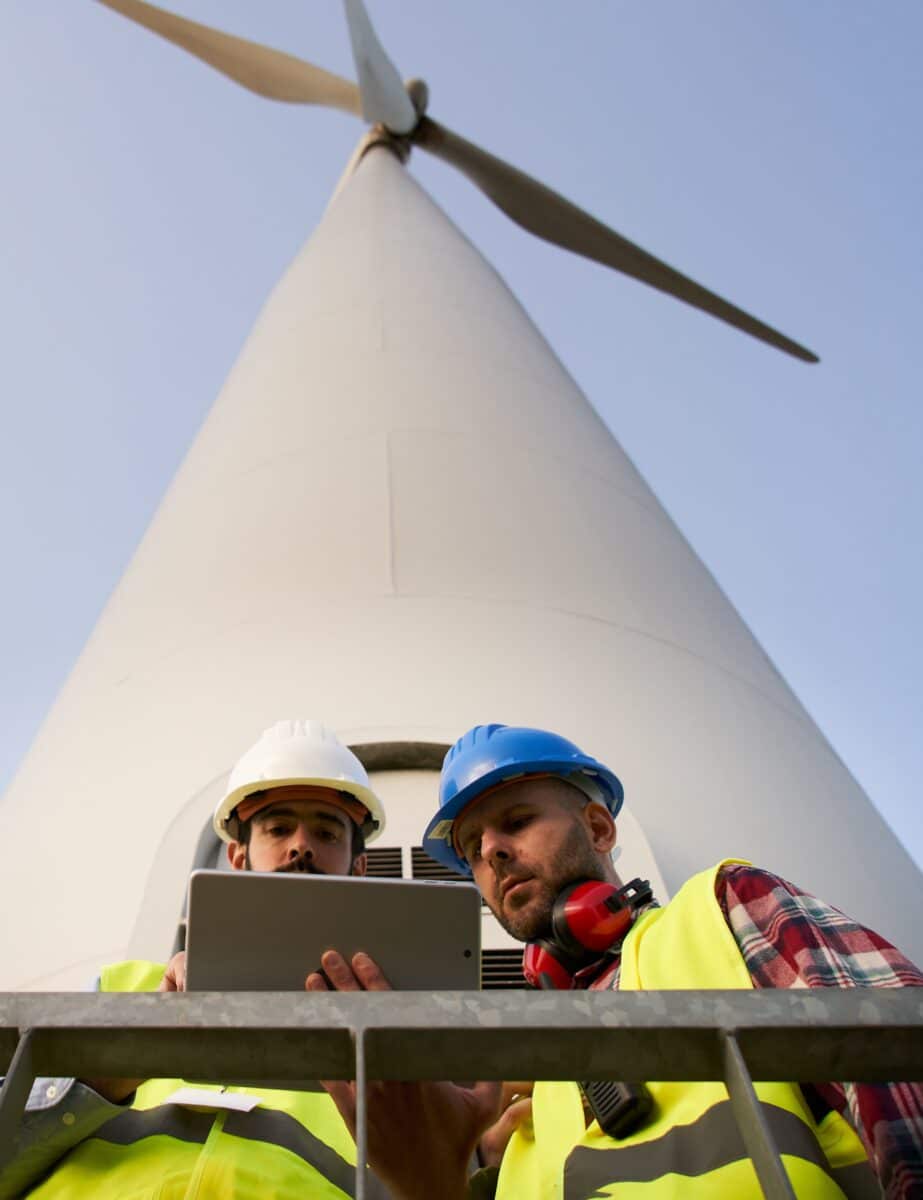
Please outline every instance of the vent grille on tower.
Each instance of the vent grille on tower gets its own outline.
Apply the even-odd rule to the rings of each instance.
[[[522,973],[522,947],[487,949],[482,952],[481,969],[481,986],[483,990],[496,990],[527,989],[528,985]]]
[[[453,882],[471,883],[471,879],[463,874],[454,871],[430,857],[422,847],[414,846],[411,850],[411,876],[415,879],[428,879]],[[489,911],[486,904],[482,902],[482,911]]]
[[[367,863],[366,876],[376,878],[402,878],[402,847],[382,847],[374,846],[366,849]]]
[[[457,882],[470,882],[469,878],[459,873],[454,871],[430,857],[421,846],[413,846],[411,852],[411,869],[412,877],[416,879],[430,879]]]

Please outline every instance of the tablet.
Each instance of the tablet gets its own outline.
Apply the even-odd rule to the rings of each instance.
[[[395,990],[477,990],[480,986],[480,895],[474,886],[466,883],[293,874],[195,870],[190,877],[187,928],[186,990],[303,991],[306,975],[320,967],[321,953],[333,947],[348,957],[362,949],[377,962]]]

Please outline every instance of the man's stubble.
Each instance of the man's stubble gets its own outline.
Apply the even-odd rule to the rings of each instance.
[[[575,821],[549,870],[550,874],[534,877],[539,886],[537,893],[519,912],[492,909],[494,915],[506,932],[519,941],[528,942],[552,938],[552,914],[555,902],[561,891],[570,884],[584,880],[605,880],[605,871],[599,855],[593,846],[587,831],[581,823]]]

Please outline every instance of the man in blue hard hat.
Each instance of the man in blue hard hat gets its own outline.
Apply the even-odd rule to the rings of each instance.
[[[539,987],[636,989],[923,985],[923,975],[884,939],[771,873],[739,860],[724,861],[691,878],[662,909],[639,880],[623,887],[611,863],[623,787],[613,772],[564,737],[542,730],[485,724],[471,729],[448,751],[442,771],[438,809],[426,831],[423,845],[431,856],[457,872],[472,875],[494,915],[512,935],[525,942],[524,971]],[[497,1200],[533,1197],[587,1200],[629,1187],[632,1195],[749,1198],[763,1194],[736,1127],[724,1086],[717,1083],[618,1085],[616,1107],[595,1103],[591,1084],[536,1083],[530,1122],[523,1120],[529,1103],[518,1099],[480,1142],[496,1178],[477,1182],[494,1188]],[[797,1196],[832,1199],[882,1193],[890,1200],[923,1194],[923,1089],[915,1085],[756,1083],[755,1088]],[[440,1119],[407,1156],[389,1084],[370,1096],[370,1143],[392,1153],[394,1194],[412,1200],[427,1159],[439,1160],[442,1196],[464,1196],[463,1155],[476,1124],[483,1130],[495,1114],[491,1097],[457,1094],[439,1084]],[[377,990],[388,986],[373,963],[333,957],[323,965],[334,987]],[[428,1085],[416,1085],[422,1114]],[[404,1183],[399,1151],[409,1162]]]
[[[423,846],[429,855],[460,874],[472,875],[489,907],[504,928],[520,941],[529,942],[550,932],[554,902],[565,885],[582,878],[618,882],[610,856],[616,841],[615,819],[625,796],[618,776],[565,738],[542,730],[487,724],[468,731],[447,753],[440,780],[440,807],[424,833]],[[505,840],[507,832],[517,834],[515,854]]]
[[[610,859],[624,790],[614,773],[562,736],[543,730],[486,725],[470,729],[447,753],[441,777],[439,807],[424,836],[424,847],[436,860],[473,877],[494,915],[512,935],[527,943],[523,970],[538,986],[572,988],[731,988],[923,984],[923,975],[883,939],[773,875],[741,861],[722,862],[688,881],[665,908],[658,908],[640,880],[623,889]],[[610,1137],[606,1118],[574,1084],[537,1084],[533,1098],[537,1130],[560,1127],[577,1111],[587,1111],[569,1144],[516,1130],[499,1172],[498,1200],[521,1195],[560,1195],[566,1174],[568,1200],[598,1195],[622,1181],[656,1195],[683,1194],[669,1179],[694,1176],[702,1196],[760,1196],[755,1173],[737,1136],[724,1087],[718,1084],[651,1085],[636,1108],[639,1120]],[[781,1148],[796,1195],[850,1195],[875,1182],[870,1162],[889,1195],[903,1196],[907,1180],[923,1194],[923,1089],[905,1085],[820,1085],[808,1089],[785,1083],[755,1086],[770,1118],[781,1108],[792,1117]],[[722,1150],[703,1165],[699,1151],[703,1143]],[[608,946],[597,938],[600,931],[612,933]],[[843,1118],[852,1109],[855,1128]]]

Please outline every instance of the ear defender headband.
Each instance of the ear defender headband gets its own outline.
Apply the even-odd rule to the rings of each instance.
[[[576,882],[563,889],[556,899],[552,913],[552,937],[528,943],[523,956],[523,974],[531,986],[548,990],[570,990],[579,971],[617,951],[633,920],[635,912],[653,898],[649,881],[637,879],[621,888],[605,881],[585,880]]]

